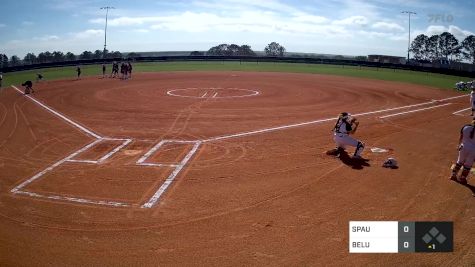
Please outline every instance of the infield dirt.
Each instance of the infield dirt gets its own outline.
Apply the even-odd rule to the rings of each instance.
[[[448,180],[450,166],[458,154],[456,149],[460,127],[470,121],[469,113],[451,114],[469,106],[468,96],[439,102],[431,101],[461,95],[453,92],[401,83],[354,78],[307,74],[228,72],[165,72],[161,73],[138,73],[130,80],[87,78],[80,80],[49,81],[36,84],[34,98],[101,136],[116,138],[129,138],[133,141],[101,164],[66,163],[27,186],[30,191],[97,200],[128,201],[135,205],[127,207],[114,207],[38,198],[11,193],[12,189],[47,167],[92,142],[92,138],[41,107],[11,88],[3,88],[0,94],[0,262],[6,266],[75,266],[240,265],[374,265],[395,266],[434,265],[469,266],[475,262],[475,199],[473,186],[464,186]],[[454,221],[455,249],[453,253],[427,254],[348,254],[348,224],[349,220]],[[169,167],[137,166],[136,161],[161,140],[205,140],[156,205],[149,209],[139,207],[157,190],[171,171]],[[426,103],[432,103],[359,116],[360,126],[355,136],[365,142],[364,163],[327,156],[325,151],[334,147],[331,130],[334,124],[332,120],[235,137],[229,135],[335,117],[344,110],[355,114]],[[213,98],[213,94],[196,98],[170,96],[167,91],[187,88],[236,88],[259,91],[258,95],[236,98]],[[176,163],[188,152],[190,145],[170,144],[151,157],[150,161]],[[77,159],[96,159],[120,143],[111,141],[100,144],[81,155]],[[398,159],[400,169],[382,169],[381,164],[389,155]],[[380,119],[381,116],[446,104],[441,107]],[[388,153],[371,153],[370,147],[386,148]],[[234,92],[214,90],[224,96],[232,96]],[[224,139],[212,140],[217,136],[230,136]],[[473,177],[468,183],[475,185]]]

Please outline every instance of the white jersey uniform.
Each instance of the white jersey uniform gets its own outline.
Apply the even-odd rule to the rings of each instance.
[[[475,111],[475,90],[472,90],[471,95],[470,93],[470,97],[471,107],[472,111]]]
[[[461,130],[462,137],[461,148],[460,147],[457,163],[467,168],[471,168],[475,159],[475,126],[473,125],[465,125]]]
[[[359,142],[359,141],[349,136],[349,133],[352,129],[351,125],[346,121],[339,119],[334,129],[334,140],[337,146],[343,148],[343,150],[346,146],[350,146],[357,147]]]

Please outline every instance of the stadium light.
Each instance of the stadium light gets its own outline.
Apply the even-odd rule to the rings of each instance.
[[[408,21],[409,26],[408,35],[409,35],[408,39],[408,43],[407,58],[407,63],[409,63],[410,57],[409,58],[410,44],[410,40],[411,18],[412,13],[413,15],[417,14],[417,13],[410,11],[403,11],[400,13],[408,14],[408,19],[409,23]]]
[[[105,6],[107,7],[102,7],[99,9],[104,10],[104,9],[106,10],[106,14],[105,29],[104,43],[103,58],[105,58],[107,49],[106,50],[107,40],[107,27],[108,17],[108,13],[110,9],[114,9],[116,8],[109,6]]]

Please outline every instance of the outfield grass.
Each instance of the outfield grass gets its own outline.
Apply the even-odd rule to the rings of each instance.
[[[335,75],[404,82],[435,87],[445,89],[452,89],[457,81],[466,81],[470,78],[438,74],[412,71],[350,66],[314,64],[280,63],[264,62],[237,62],[233,61],[227,62],[212,62],[202,61],[188,62],[161,62],[139,63],[134,64],[134,72],[182,71],[252,71],[310,73]],[[18,85],[27,80],[35,81],[36,77],[36,73],[42,73],[46,80],[51,80],[69,78],[74,79],[76,76],[76,66],[68,67],[50,68],[9,73],[5,73],[3,86],[8,86],[12,84]],[[98,75],[102,74],[101,65],[87,65],[81,67],[82,71],[82,75]],[[111,67],[109,64],[107,72],[110,73]]]

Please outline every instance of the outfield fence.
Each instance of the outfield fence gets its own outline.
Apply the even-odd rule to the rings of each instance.
[[[435,66],[426,66],[417,63],[413,64],[403,64],[385,63],[364,61],[340,59],[301,57],[284,57],[250,56],[243,57],[231,56],[151,56],[147,57],[137,57],[132,59],[120,58],[94,59],[44,63],[32,64],[4,67],[0,69],[3,73],[36,69],[68,66],[85,65],[101,64],[105,63],[109,64],[115,61],[131,60],[135,62],[168,62],[187,61],[210,62],[227,62],[254,63],[258,64],[262,62],[289,63],[320,64],[332,65],[365,67],[391,69],[398,70],[406,70],[435,73],[466,77],[475,78],[475,65],[471,64],[441,65]]]

